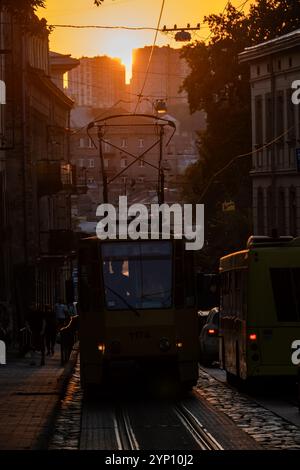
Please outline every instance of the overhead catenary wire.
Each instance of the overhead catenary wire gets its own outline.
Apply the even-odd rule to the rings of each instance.
[[[134,112],[134,115],[136,112],[142,97],[146,84],[149,72],[154,50],[156,43],[160,25],[161,20],[165,4],[165,0],[162,0],[162,2],[158,21],[154,39],[149,58],[147,66],[146,72],[141,90],[138,99]]]
[[[252,156],[265,149],[269,147],[278,141],[283,137],[289,133],[294,126],[293,126],[275,138],[258,148],[247,153],[241,154],[234,157],[223,167],[216,172],[210,177],[208,182],[204,189],[203,190],[199,198],[200,203],[208,190],[211,184],[215,179],[218,176],[231,166],[234,162],[242,158],[249,157],[247,156]]]

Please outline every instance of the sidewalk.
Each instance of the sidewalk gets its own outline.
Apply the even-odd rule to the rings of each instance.
[[[77,348],[73,350],[69,363],[62,367],[60,363],[60,345],[56,345],[56,350],[54,356],[45,358],[46,366],[29,366],[30,358],[19,358],[8,355],[6,366],[0,365],[0,450],[16,450],[43,449],[47,448],[48,437],[53,424],[56,409],[59,403],[65,386],[77,356]]]

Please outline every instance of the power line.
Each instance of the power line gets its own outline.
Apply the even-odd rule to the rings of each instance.
[[[69,80],[69,78],[67,82],[85,86],[88,88],[94,88],[103,90],[103,88],[99,86],[86,83],[87,82],[82,82],[75,80]],[[179,95],[175,95],[173,96],[169,96],[163,97],[165,99],[186,99],[186,97],[184,96]],[[145,98],[163,98],[161,94],[159,95],[146,95],[142,97]],[[123,93],[133,96],[137,97],[140,95],[139,94],[126,91]],[[51,79],[55,79],[57,77],[50,76]],[[127,101],[128,104],[131,101]],[[66,89],[68,90],[68,86]],[[181,77],[184,78],[186,77]]]
[[[127,103],[131,103],[130,101],[120,100],[116,101],[111,107],[104,110],[103,111],[100,115],[98,115],[93,119],[96,120],[97,120],[105,116],[105,114],[114,108],[120,103],[123,102]],[[89,121],[87,124],[77,129],[70,134],[73,135],[74,135],[82,131],[88,127]]]
[[[157,28],[151,27],[139,27],[119,26],[95,25],[83,25],[61,24],[50,24],[49,27],[52,28],[60,28],[81,29],[115,29],[128,30],[137,31],[141,30],[145,31],[146,30],[159,32],[163,32],[164,31]]]
[[[138,99],[135,109],[134,114],[136,113],[139,104],[145,87],[147,80],[150,67],[154,50],[156,43],[160,25],[161,20],[165,4],[165,0],[162,0],[162,3],[161,7],[158,21],[155,35],[152,47],[149,58],[145,76],[144,80]]]
[[[289,133],[294,126],[292,126],[286,131],[272,140],[268,142],[262,146],[254,150],[247,153],[238,155],[234,157],[223,167],[211,176],[206,186],[202,192],[199,198],[200,203],[201,202],[206,193],[214,179],[222,173],[227,169],[236,161],[240,159],[245,157],[254,155],[263,150],[267,148],[275,143],[283,137]]]

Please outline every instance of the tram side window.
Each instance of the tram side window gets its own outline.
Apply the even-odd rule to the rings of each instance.
[[[270,271],[274,300],[277,314],[278,321],[283,322],[295,322],[300,321],[300,268],[271,268]]]

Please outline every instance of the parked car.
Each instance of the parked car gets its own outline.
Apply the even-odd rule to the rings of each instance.
[[[219,308],[217,307],[212,308],[207,316],[206,321],[201,331],[199,336],[200,350],[200,363],[207,366],[212,365],[213,362],[219,360]]]
[[[200,337],[200,334],[204,325],[206,324],[207,318],[209,314],[210,310],[199,310],[198,313],[198,334]]]

